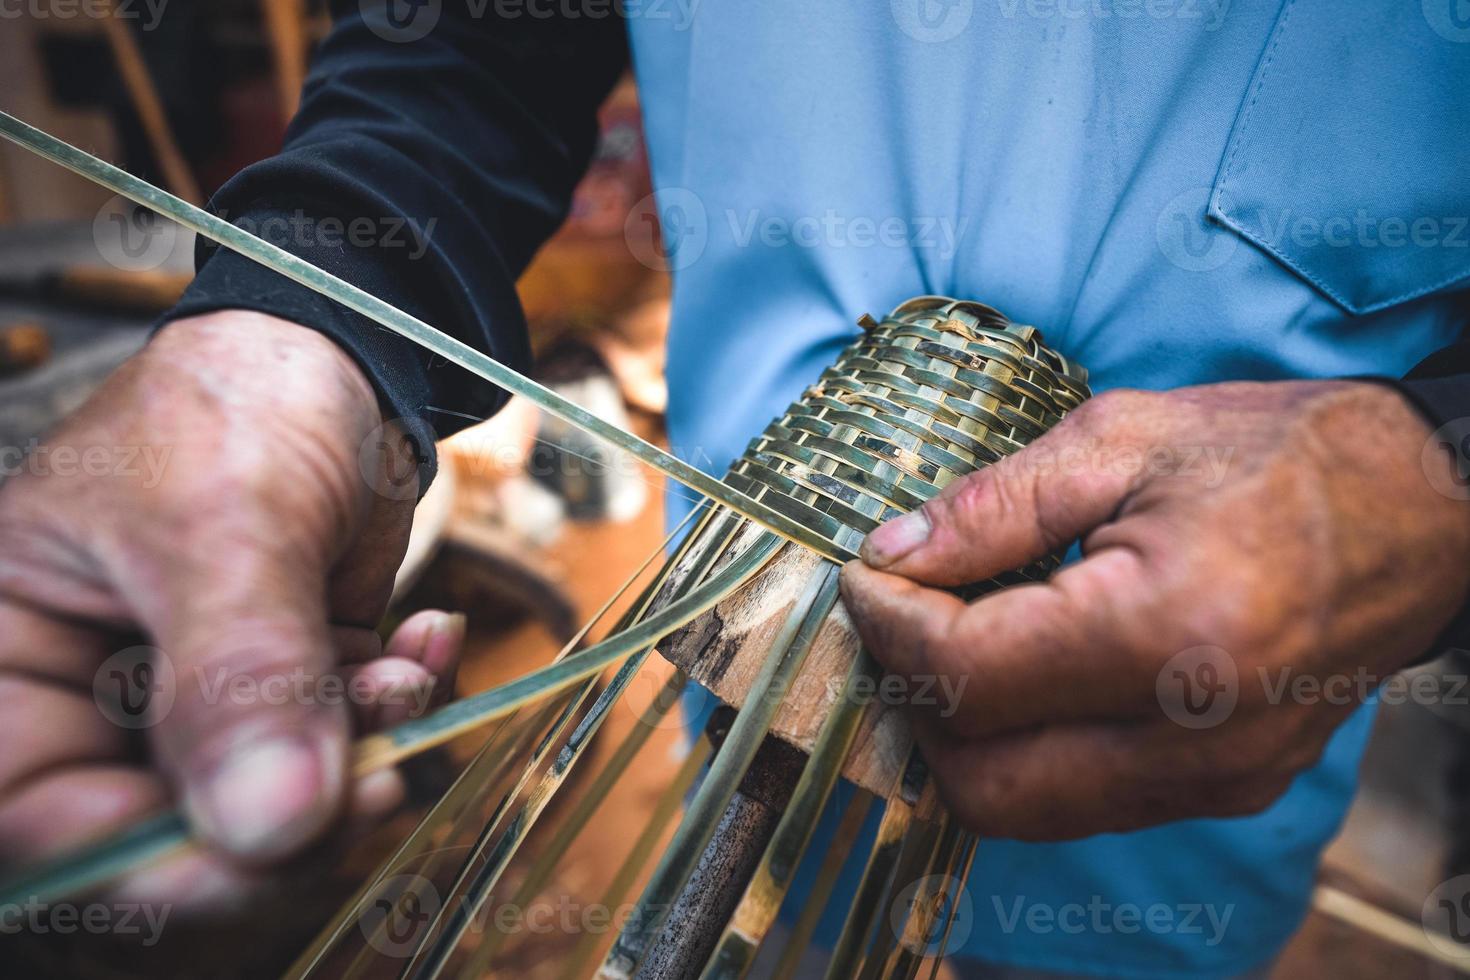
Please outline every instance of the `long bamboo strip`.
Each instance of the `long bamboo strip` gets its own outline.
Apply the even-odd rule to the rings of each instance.
[[[774,535],[765,535],[744,554],[699,586],[636,626],[565,659],[486,692],[457,701],[428,716],[403,723],[387,733],[368,736],[357,742],[353,770],[356,776],[390,766],[511,713],[522,706],[556,694],[640,650],[702,614],[735,589],[755,576],[778,553],[783,541]],[[121,874],[184,846],[188,841],[186,824],[179,813],[170,811],[96,844],[10,879],[0,886],[0,901],[54,901],[104,884]]]
[[[546,730],[517,782],[505,792],[489,818],[481,821],[482,826],[448,894],[455,903],[440,903],[427,926],[420,931],[418,948],[402,973],[407,976],[424,966],[433,976],[446,963],[460,934],[469,924],[479,904],[471,897],[460,897],[463,889],[477,880],[473,865],[496,838],[496,831],[579,706],[595,686],[595,674],[572,696],[557,718]],[[658,597],[675,563],[665,563],[657,577],[644,588],[638,600],[620,619],[614,631],[621,632],[638,622]],[[617,594],[607,600],[593,619],[578,634],[583,637],[650,565],[652,556],[627,581]],[[710,511],[700,523],[701,530],[711,521],[720,519],[731,536],[737,523],[727,512]],[[496,880],[505,865],[497,863],[503,850],[498,844],[488,868],[480,874],[492,873]],[[682,520],[660,547],[660,553],[671,543],[696,512]],[[523,820],[534,801],[527,801],[512,820],[511,831]],[[702,558],[699,570],[685,583],[696,584],[701,581],[710,561]],[[564,659],[580,638],[574,637],[556,658]],[[691,542],[687,540],[675,556],[680,558],[688,549]],[[633,655],[632,660],[641,663],[645,651]],[[502,854],[507,863],[514,849]],[[492,879],[485,887],[486,893],[495,884]],[[625,663],[619,676],[628,671],[629,664]],[[513,835],[509,838],[517,844],[521,838]],[[444,927],[445,914],[450,915],[450,922]]]
[[[825,975],[826,980],[849,980],[856,976],[869,940],[872,925],[883,896],[888,890],[905,838],[913,821],[914,803],[918,793],[915,789],[887,801],[874,844]],[[906,790],[911,782],[910,775],[917,768],[922,768],[916,751],[911,757],[909,771],[905,776]]]
[[[928,980],[935,980],[951,941],[954,924],[959,916],[969,877],[978,848],[978,838],[972,835],[968,837],[960,865],[960,870],[956,880],[960,890],[953,900],[953,904],[937,949],[933,954]]]
[[[520,394],[546,411],[651,465],[668,477],[724,505],[770,531],[840,564],[857,556],[806,527],[802,523],[584,409],[572,401],[459,340],[351,284],[258,237],[10,115],[0,111],[0,134],[25,148],[178,223],[209,240],[230,249],[354,311],[513,394]]]
[[[552,838],[537,852],[535,861],[507,904],[517,908],[525,908],[547,884],[554,869],[636,756],[640,752],[687,684],[687,675],[676,669],[640,717],[632,730],[581,796],[574,808],[560,824]],[[461,980],[482,976],[504,943],[507,933],[497,931],[489,934],[459,974]]]
[[[487,825],[453,893],[458,894],[462,882],[469,890],[456,905],[450,921],[425,958],[415,955],[404,974],[428,980],[437,977],[448,963],[454,949],[482,907],[542,811],[560,786],[652,650],[652,644],[627,659],[582,722],[578,725],[550,768],[500,835],[481,868],[472,874],[471,867],[489,846],[501,813]],[[640,621],[675,566],[670,562],[620,625],[626,629]],[[699,564],[680,588],[687,589],[701,585],[718,552],[710,551],[701,555]],[[526,771],[526,779],[567,721],[562,721],[550,732]],[[592,689],[596,678],[587,682],[569,707],[566,720]],[[726,521],[726,544],[738,529],[738,522]]]
[[[892,952],[899,947],[900,929],[895,927],[895,905],[898,895],[909,885],[925,876],[936,861],[950,831],[949,821],[942,818],[938,825],[920,823],[912,826],[903,843],[901,853],[880,901],[874,908],[875,913],[868,930],[870,940],[866,947],[861,967],[853,976],[858,980],[874,980],[885,975],[884,969]]]
[[[829,848],[791,933],[772,972],[771,980],[792,980],[813,937],[854,844],[862,830],[874,797],[866,791],[859,789],[849,802],[835,831]]]
[[[439,827],[439,815],[446,817],[461,812],[461,808],[486,780],[488,771],[505,761],[504,754],[496,752],[500,737],[513,720],[503,719],[447,791],[437,800],[427,816],[364,883],[282,976],[284,980],[301,980],[317,966],[336,942],[350,929],[357,916],[363,911],[382,882],[417,856]]]
[[[618,906],[635,882],[639,873],[646,864],[659,840],[678,811],[689,789],[710,755],[710,743],[700,738],[691,748],[674,779],[660,798],[646,825],[603,894],[600,907],[610,910]],[[566,980],[583,980],[583,969],[595,952],[600,941],[599,934],[589,931],[584,935],[568,958],[561,975]]]
[[[866,703],[853,695],[859,682],[878,673],[876,664],[864,649],[854,659],[836,705],[824,721],[815,746],[780,821],[745,892],[712,957],[701,975],[706,980],[736,980],[747,973],[765,936],[774,921],[856,737]]]
[[[473,814],[469,804],[458,810],[464,794],[478,790],[483,792],[496,766],[506,765],[519,754],[519,745],[509,753],[500,753],[502,758],[485,761],[492,748],[499,748],[498,740],[515,718],[514,713],[507,716],[446,793],[430,810],[400,846],[324,929],[285,975],[284,980],[301,980],[317,966],[330,948],[350,927],[354,917],[364,910],[366,902],[381,882],[417,857],[443,823],[454,822],[451,837],[457,837],[462,830],[459,822]],[[575,634],[564,644],[553,658],[553,662],[563,659],[579,646],[622,596],[628,592],[696,517],[700,517],[696,533],[712,519],[715,512],[701,505],[692,510],[601,605]],[[530,731],[540,727],[539,722],[531,722],[517,738]],[[680,553],[688,547],[687,540]]]
[[[484,821],[448,893],[450,900],[442,904],[423,931],[421,942],[401,974],[427,980],[437,977],[480,907],[477,897],[480,882],[491,879],[485,886],[486,895],[510,860],[515,848],[501,846],[508,838],[518,844],[522,837],[518,832],[528,812],[539,813],[544,802],[538,793],[541,783],[512,815],[512,807],[522,796],[534,775],[572,720],[595,683],[595,678],[574,692],[555,721],[543,735],[515,784],[506,791],[488,819]],[[507,821],[504,833],[498,833],[503,821]],[[477,869],[482,859],[486,863]]]
[[[411,868],[416,879],[430,883],[450,853],[449,843],[464,838],[473,825],[484,823],[483,802],[509,773],[513,763],[522,756],[534,734],[550,722],[553,715],[566,707],[554,699],[547,704],[538,706],[531,720],[511,729],[513,715],[505,718],[497,732],[508,729],[511,737],[509,746],[496,746],[497,751],[488,764],[472,777],[468,792],[450,808],[441,809],[437,802],[410,836],[415,844],[396,862],[390,857],[373,877],[380,883]],[[346,980],[371,973],[378,942],[398,924],[392,915],[384,915],[372,930],[349,964],[335,980]],[[374,893],[356,910],[359,915],[366,913],[379,896]],[[446,825],[448,829],[441,839],[438,834]]]
[[[772,652],[751,688],[749,697],[725,739],[674,840],[640,900],[638,909],[605,959],[599,975],[610,980],[626,980],[632,976],[663,925],[679,893],[689,879],[770,726],[770,722],[800,668],[824,620],[838,599],[837,568],[825,564],[798,598],[786,623],[773,643]]]
[[[954,820],[945,820],[945,829],[923,878],[918,882],[903,929],[879,976],[901,980],[907,980],[915,974],[925,958],[928,945],[932,938],[936,921],[951,880],[950,873],[955,862],[959,860],[965,848],[965,834]]]

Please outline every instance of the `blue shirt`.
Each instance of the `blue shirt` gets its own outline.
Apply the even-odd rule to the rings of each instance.
[[[856,317],[926,292],[980,300],[1043,330],[1049,342],[1090,369],[1095,388],[1401,372],[1454,340],[1464,324],[1470,255],[1470,23],[1459,0],[623,0],[675,286],[669,363],[671,441],[685,457],[718,473],[854,336]],[[282,154],[247,169],[215,195],[215,206],[263,231],[292,227],[293,216],[405,216],[422,231],[422,249],[361,246],[350,239],[285,236],[277,243],[517,366],[530,359],[513,280],[561,218],[595,145],[595,108],[624,67],[625,25],[601,5],[427,3],[345,5],[321,50]],[[1319,854],[1347,809],[1371,716],[1365,709],[1342,726],[1321,760],[1269,811],[1246,819],[1189,822],[1060,845],[982,842],[957,937],[963,954],[1055,970],[1142,977],[1230,976],[1271,957],[1305,911]],[[440,434],[496,408],[496,391],[365,320],[234,255],[205,253],[199,276],[175,316],[244,306],[309,324],[338,339],[370,375],[393,415]],[[837,893],[850,896],[855,867]]]
[[[853,339],[855,318],[923,293],[977,299],[1042,329],[1049,343],[1088,367],[1094,387],[1165,388],[1218,381],[1401,372],[1455,339],[1465,321],[1451,297],[1469,270],[1470,22],[1454,19],[1454,3],[1235,2],[1224,0],[894,0],[890,3],[706,0],[629,19],[674,292],[669,357],[671,443],[684,457],[718,472]],[[964,955],[1051,970],[1133,977],[1232,976],[1277,953],[1305,914],[1319,856],[1349,806],[1372,715],[1365,707],[1338,730],[1323,759],[1262,815],[1190,822],[1054,845],[983,841],[971,876]]]

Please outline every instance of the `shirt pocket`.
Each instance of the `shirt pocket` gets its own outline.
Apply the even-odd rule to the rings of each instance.
[[[1466,0],[1376,0],[1347,4],[1334,0],[1286,0],[1237,116],[1210,195],[1209,217],[1274,256],[1350,313],[1363,314],[1461,284],[1470,276],[1470,20]]]

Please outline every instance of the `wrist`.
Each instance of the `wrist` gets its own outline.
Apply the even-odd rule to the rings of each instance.
[[[275,316],[247,310],[224,310],[172,321],[163,327],[145,350],[144,357],[164,361],[173,372],[193,381],[223,403],[250,399],[257,408],[264,402],[287,410],[340,413],[352,428],[371,428],[381,423],[382,415],[374,388],[364,372],[340,345],[314,329]]]
[[[1432,658],[1450,647],[1470,645],[1470,419],[1462,419],[1443,424],[1395,380],[1371,378],[1354,383],[1368,401],[1360,436],[1369,448],[1374,444],[1374,425],[1383,424],[1394,437],[1385,450],[1409,474],[1394,497],[1400,501],[1405,525],[1425,522],[1430,533],[1421,538],[1424,552],[1440,553],[1443,578],[1439,583],[1424,581],[1420,586],[1427,592],[1446,591],[1451,601],[1448,615],[1434,617],[1444,628],[1426,655]]]

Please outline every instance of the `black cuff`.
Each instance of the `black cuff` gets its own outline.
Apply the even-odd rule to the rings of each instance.
[[[1418,410],[1435,430],[1433,437],[1456,463],[1458,481],[1464,488],[1466,506],[1470,506],[1470,373],[1435,377],[1417,377],[1421,370],[1417,368],[1405,379],[1370,376],[1352,379],[1381,383],[1397,391]],[[1453,650],[1470,651],[1470,595],[1459,612],[1417,663],[1427,662]]]
[[[442,415],[430,411],[433,370],[459,372],[420,346],[349,309],[241,255],[201,238],[195,252],[198,274],[177,305],[156,323],[155,331],[177,319],[230,309],[243,309],[275,316],[317,331],[331,338],[352,358],[374,387],[385,420],[397,419],[416,444],[420,463],[420,493],[426,491],[438,469],[434,441],[498,410],[508,396],[490,383],[463,384],[469,393],[454,404],[456,410]],[[413,296],[396,294],[406,287],[424,290],[423,282],[407,283],[408,275],[368,247],[359,248],[321,233],[321,210],[313,210],[308,220],[302,210],[266,207],[251,209],[241,223],[255,233],[320,268],[410,311]],[[310,233],[293,233],[296,227],[307,227]]]

